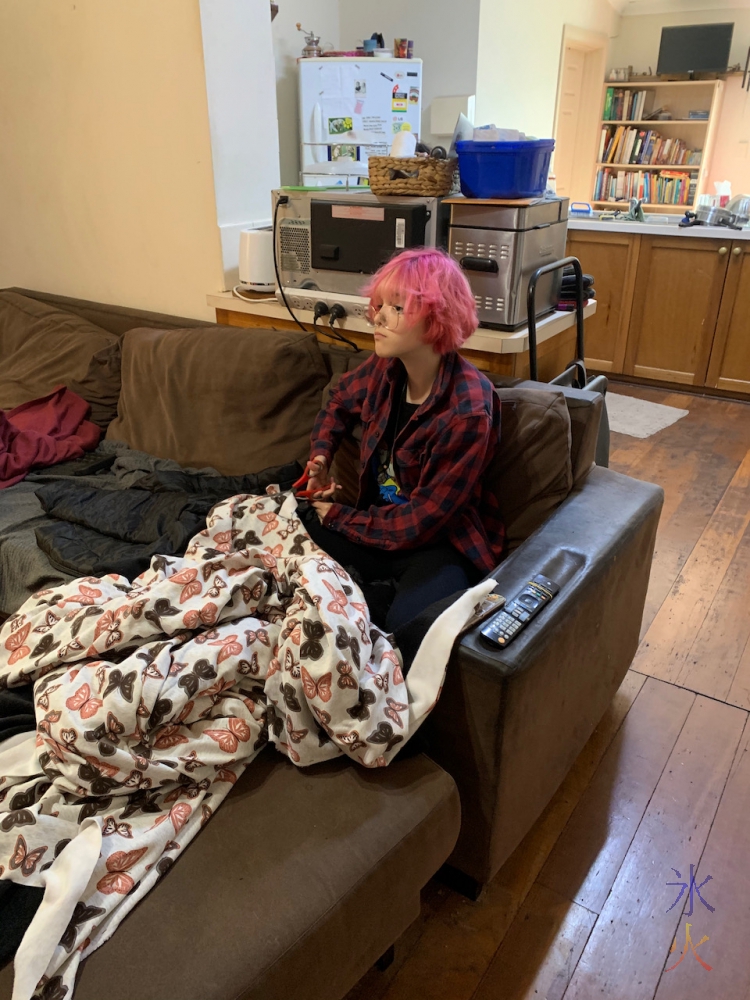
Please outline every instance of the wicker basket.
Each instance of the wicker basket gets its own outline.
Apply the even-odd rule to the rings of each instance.
[[[370,156],[368,163],[370,188],[375,195],[408,195],[428,197],[438,197],[447,195],[451,189],[457,164],[457,159],[437,159],[430,157],[399,158],[387,156]]]

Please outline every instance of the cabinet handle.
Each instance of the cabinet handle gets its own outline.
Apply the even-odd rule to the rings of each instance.
[[[732,252],[734,256],[739,256],[742,252],[742,248],[740,247],[737,247],[733,248]]]
[[[720,247],[718,250],[718,254],[722,256],[727,254],[728,252],[728,248],[726,247]]]

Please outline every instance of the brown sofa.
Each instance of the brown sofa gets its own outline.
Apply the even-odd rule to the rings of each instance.
[[[461,638],[454,651],[441,699],[424,729],[429,753],[403,757],[383,772],[364,772],[341,761],[302,772],[269,753],[250,766],[213,821],[107,944],[86,961],[77,986],[77,1000],[179,997],[183,1000],[335,1000],[342,996],[418,914],[420,888],[446,859],[472,893],[493,876],[541,813],[601,717],[632,660],[637,644],[662,496],[659,488],[593,466],[602,401],[597,393],[540,386],[498,389],[503,407],[503,448],[491,475],[508,529],[510,554],[494,573],[498,591],[510,597],[538,572],[557,580],[562,590],[550,607],[503,653],[486,648],[475,631]],[[100,401],[111,392],[122,359],[117,417],[108,425],[107,437],[186,464],[209,464],[230,475],[304,457],[312,421],[330,382],[359,358],[298,333],[236,330],[14,289],[38,304],[99,328],[118,340],[83,354],[71,380]],[[340,452],[338,479],[353,483],[356,442]],[[0,971],[0,998],[10,997],[10,968]],[[0,292],[0,366],[3,362],[3,296]],[[0,376],[0,408],[8,406]]]

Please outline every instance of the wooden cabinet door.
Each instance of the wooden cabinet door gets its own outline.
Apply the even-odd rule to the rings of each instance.
[[[706,385],[739,393],[750,393],[750,240],[736,240],[731,246],[727,276],[724,288],[716,335],[710,360]]]
[[[731,239],[715,239],[686,235],[671,237],[642,236],[626,355],[625,372],[640,377],[670,382],[704,385],[730,255]]]
[[[585,358],[587,367],[595,371],[621,373],[623,369],[641,236],[624,233],[604,233],[582,230],[569,230],[567,253],[579,258],[584,272],[593,275],[598,311],[585,322]]]

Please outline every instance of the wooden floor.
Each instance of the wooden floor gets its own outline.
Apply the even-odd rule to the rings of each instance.
[[[612,435],[611,468],[663,485],[666,493],[638,654],[616,698],[545,813],[476,904],[433,881],[423,893],[423,915],[398,944],[395,963],[385,974],[372,969],[346,1000],[680,1000],[750,1000],[750,725],[750,405],[620,384],[614,391],[688,409],[689,415],[648,440]],[[688,916],[688,893],[671,909],[683,881],[689,883],[692,864],[700,891],[713,913],[694,895],[693,916]],[[687,926],[694,951],[686,945]]]

